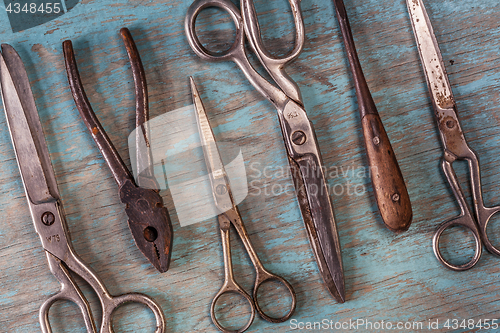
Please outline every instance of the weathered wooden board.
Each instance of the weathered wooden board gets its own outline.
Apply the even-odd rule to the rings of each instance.
[[[191,1],[99,1],[85,0],[57,19],[24,31],[12,33],[4,8],[0,5],[0,41],[14,46],[25,62],[43,126],[76,251],[98,273],[113,294],[137,291],[153,296],[163,306],[169,332],[217,331],[209,316],[210,302],[222,284],[223,267],[219,232],[214,218],[181,228],[170,191],[162,191],[173,221],[175,235],[171,269],[160,275],[139,252],[131,237],[113,178],[79,116],[67,84],[61,42],[72,39],[82,78],[92,105],[112,141],[129,166],[127,138],[134,126],[133,81],[118,30],[127,25],[135,39],[147,73],[152,118],[192,104],[187,76],[195,76],[218,141],[228,141],[241,148],[250,185],[248,197],[238,206],[261,261],[271,270],[287,278],[297,291],[298,305],[292,321],[274,325],[257,318],[249,331],[290,331],[300,323],[330,321],[341,323],[362,320],[378,323],[422,323],[422,332],[429,331],[428,322],[439,320],[440,330],[447,319],[500,319],[500,259],[486,252],[475,269],[459,273],[448,271],[439,264],[432,253],[431,238],[438,224],[459,212],[439,165],[442,150],[404,1],[345,0],[358,52],[366,77],[404,175],[413,204],[414,220],[409,231],[397,235],[385,229],[376,209],[369,179],[364,174],[366,161],[352,82],[331,1],[302,0],[307,40],[303,53],[287,70],[300,86],[308,114],[314,124],[326,167],[342,245],[348,302],[338,305],[324,287],[309,246],[294,193],[279,190],[292,187],[291,178],[278,172],[288,166],[276,115],[272,105],[257,93],[233,63],[205,63],[191,51],[184,34],[184,16]],[[497,0],[458,1],[446,0],[425,1],[445,60],[467,140],[480,156],[485,201],[489,205],[500,202],[500,119],[498,115],[500,91],[500,7]],[[60,287],[50,272],[38,237],[32,225],[4,115],[0,113],[0,332],[39,332],[38,310],[42,302]],[[266,44],[274,54],[283,54],[293,46],[293,27],[288,2],[255,0]],[[200,37],[211,47],[230,44],[231,30],[215,31],[233,28],[226,14],[210,9],[199,18]],[[154,325],[153,315],[140,306],[126,305],[114,315],[116,332],[151,332]],[[51,311],[54,332],[85,332],[77,306],[58,302]],[[251,290],[254,273],[240,241],[233,241],[236,276],[246,290]],[[470,255],[469,242],[457,242],[458,232],[448,238],[463,245],[453,256]],[[96,297],[84,287],[98,319],[100,312]],[[350,331],[383,331],[361,325]],[[498,223],[489,229],[499,242]],[[466,170],[463,164],[457,171],[465,182]],[[165,136],[176,129],[165,128]],[[415,327],[400,331],[419,331]]]

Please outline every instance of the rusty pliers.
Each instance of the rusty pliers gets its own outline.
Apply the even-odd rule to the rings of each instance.
[[[159,272],[164,272],[168,270],[171,256],[173,233],[172,227],[168,212],[159,193],[159,186],[154,176],[154,168],[151,150],[148,125],[149,112],[147,86],[145,74],[139,54],[128,28],[122,28],[120,32],[126,48],[134,77],[136,101],[136,139],[137,183],[127,168],[99,122],[88,100],[82,85],[75,59],[71,41],[63,41],[63,51],[68,79],[76,106],[82,118],[108,165],[119,187],[119,193],[122,203],[126,204],[125,210],[128,217],[128,224],[136,244],[143,254]]]

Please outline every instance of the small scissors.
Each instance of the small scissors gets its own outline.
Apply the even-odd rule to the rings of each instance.
[[[434,235],[433,240],[433,250],[438,260],[446,267],[452,270],[459,271],[470,269],[479,261],[482,251],[482,242],[488,251],[500,257],[500,251],[490,243],[487,233],[487,226],[489,221],[494,214],[500,211],[500,206],[492,207],[485,207],[482,195],[480,171],[478,156],[468,145],[462,131],[458,118],[455,101],[436,39],[422,0],[407,0],[407,5],[422,64],[424,69],[439,130],[444,147],[444,156],[442,162],[442,166],[447,179],[459,204],[461,212],[459,216],[451,219],[441,224]],[[459,265],[455,265],[445,260],[440,252],[439,243],[443,231],[453,226],[462,226],[472,231],[475,239],[475,254],[469,262]],[[475,220],[467,203],[452,164],[455,160],[466,160],[469,166],[473,200],[475,212]]]
[[[99,298],[102,308],[101,333],[113,332],[111,318],[113,311],[122,304],[128,302],[142,303],[151,309],[155,316],[157,324],[156,333],[165,332],[165,320],[160,306],[152,299],[145,295],[137,293],[130,293],[119,296],[112,296],[95,272],[80,259],[72,247],[56,181],[35,103],[26,71],[20,57],[10,45],[2,44],[0,58],[0,73],[2,98],[7,121],[27,199],[35,229],[39,235],[52,273],[61,284],[61,290],[43,303],[40,309],[39,318],[42,332],[47,333],[52,332],[49,321],[49,310],[53,303],[59,300],[68,300],[77,304],[82,312],[88,333],[96,333],[96,328],[89,304],[70,273],[71,270],[85,280],[93,289]]]
[[[298,85],[285,73],[284,66],[296,58],[302,50],[305,38],[304,25],[300,8],[300,0],[289,0],[292,10],[296,31],[296,42],[290,54],[283,58],[273,58],[263,46],[256,12],[252,0],[240,0],[241,16],[237,7],[228,0],[197,0],[189,7],[185,20],[185,28],[189,45],[200,58],[210,61],[230,60],[236,63],[253,86],[274,105],[277,111],[298,201],[311,246],[313,250],[322,277],[330,293],[340,302],[345,302],[344,277],[340,245],[332,206],[319,147],[313,127],[307,116]],[[229,50],[219,53],[215,53],[206,49],[200,42],[195,31],[195,22],[199,12],[208,7],[218,7],[228,12],[236,25],[236,38]],[[251,66],[246,55],[245,44],[246,35],[252,48],[263,66],[281,89],[277,88],[267,81]]]
[[[215,325],[223,332],[244,332],[252,324],[256,310],[263,319],[273,323],[283,322],[289,319],[296,307],[296,296],[293,288],[286,280],[281,277],[271,273],[264,268],[253,247],[236,205],[233,199],[228,179],[206,113],[193,79],[190,78],[191,87],[196,116],[206,164],[215,205],[219,212],[218,218],[222,241],[225,267],[225,280],[223,286],[213,299],[211,306],[211,318]],[[241,239],[256,271],[256,277],[253,292],[253,299],[238,285],[233,276],[229,233],[231,224],[233,225]],[[222,295],[228,293],[235,293],[241,295],[249,302],[252,312],[249,320],[245,326],[235,331],[228,330],[219,323],[215,314],[215,306],[217,301]],[[274,280],[281,283],[289,290],[292,300],[291,308],[288,313],[279,319],[266,315],[260,307],[258,301],[258,289],[265,282]]]
[[[123,27],[120,32],[126,48],[131,65],[135,85],[136,105],[136,150],[137,184],[99,122],[88,100],[81,82],[71,42],[70,40],[63,42],[63,49],[68,79],[75,102],[82,118],[108,165],[119,187],[120,200],[126,205],[125,211],[128,217],[128,224],[137,247],[158,271],[163,273],[168,270],[170,262],[173,242],[173,233],[172,226],[167,209],[164,207],[162,197],[158,194],[159,186],[154,175],[154,166],[151,152],[148,121],[149,117],[148,94],[145,74],[137,48],[128,29]]]

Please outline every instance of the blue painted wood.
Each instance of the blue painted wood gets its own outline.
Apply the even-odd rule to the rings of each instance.
[[[277,190],[292,186],[290,177],[278,174],[287,163],[274,107],[261,97],[232,63],[203,63],[191,50],[184,35],[183,20],[190,1],[88,1],[83,1],[58,19],[22,32],[12,33],[2,6],[0,10],[0,41],[14,46],[25,63],[37,103],[76,251],[97,271],[113,294],[135,291],[143,292],[157,299],[165,312],[169,332],[216,331],[209,317],[210,301],[222,284],[223,270],[220,239],[215,218],[181,228],[169,190],[162,192],[174,224],[175,239],[171,270],[159,275],[135,247],[126,224],[126,216],[112,176],[80,119],[66,80],[61,44],[66,39],[73,40],[82,79],[91,103],[117,149],[129,165],[127,137],[134,127],[133,81],[118,31],[123,26],[130,27],[143,61],[149,85],[152,118],[192,103],[187,77],[195,76],[218,141],[229,141],[241,147],[251,185],[248,197],[238,206],[258,254],[269,269],[287,278],[294,285],[299,303],[293,319],[301,323],[326,320],[340,323],[352,321],[423,322],[423,331],[429,331],[428,322],[439,320],[442,332],[445,319],[500,319],[499,283],[500,259],[486,252],[475,269],[457,274],[440,267],[431,250],[431,237],[438,224],[459,212],[439,166],[442,150],[404,1],[345,0],[359,56],[370,88],[400,164],[413,205],[414,221],[409,231],[398,235],[385,229],[377,211],[369,180],[363,173],[366,162],[353,87],[331,1],[302,1],[307,39],[303,53],[287,70],[300,86],[306,108],[315,127],[329,178],[343,252],[347,297],[346,304],[336,304],[323,285],[308,242],[294,194]],[[499,203],[500,121],[498,114],[500,78],[500,28],[497,20],[500,10],[496,0],[460,1],[425,1],[449,74],[463,128],[470,145],[480,156],[486,204]],[[40,242],[32,226],[4,116],[0,112],[0,330],[7,332],[37,332],[39,305],[59,287],[49,271]],[[293,27],[287,1],[256,1],[267,47],[279,55],[291,49]],[[140,306],[127,305],[115,313],[116,332],[150,332],[154,323],[152,315]],[[200,35],[209,46],[228,45],[229,29],[217,34],[216,28],[231,29],[230,21],[221,11],[210,10],[199,18]],[[59,302],[50,313],[55,332],[84,332],[82,318],[74,305]],[[254,273],[239,241],[233,236],[235,272],[244,289],[250,290]],[[291,331],[295,322],[270,324],[257,318],[249,331]],[[96,297],[83,285],[97,317],[100,313]],[[451,256],[470,254],[465,241]],[[465,181],[466,171],[463,166],[457,172]],[[490,230],[499,239],[498,225]]]

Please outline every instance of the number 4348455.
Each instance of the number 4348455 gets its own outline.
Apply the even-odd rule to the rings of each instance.
[[[43,3],[39,5],[35,3],[26,3],[23,5],[19,3],[9,3],[5,10],[9,13],[13,13],[17,14],[21,12],[34,14],[39,13],[43,13],[50,14],[52,13],[57,14],[61,12],[60,3]]]

